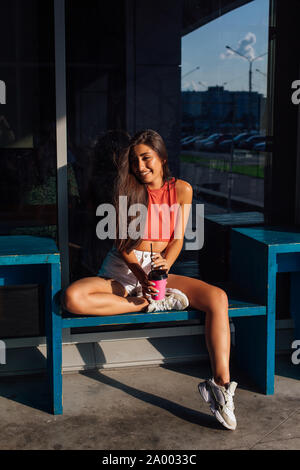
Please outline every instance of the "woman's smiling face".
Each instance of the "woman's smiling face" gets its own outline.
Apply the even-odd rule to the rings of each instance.
[[[163,170],[162,161],[158,154],[150,147],[143,144],[139,144],[134,147],[134,156],[132,159],[131,164],[132,170],[136,176],[142,183],[151,185],[156,183],[157,185],[161,185],[163,178]]]

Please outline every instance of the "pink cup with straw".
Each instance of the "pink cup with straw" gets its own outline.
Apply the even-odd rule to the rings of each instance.
[[[165,293],[168,275],[166,270],[161,269],[157,268],[159,269],[153,269],[149,272],[148,277],[148,279],[154,283],[154,287],[159,291],[156,295],[154,292],[151,296],[153,300],[160,300],[164,298],[165,297]],[[151,244],[151,267],[152,265],[152,242]]]
[[[159,291],[156,295],[155,293],[151,294],[152,299],[156,300],[160,300],[164,298],[165,297],[165,293],[167,281],[168,276],[165,270],[159,269],[155,269],[157,270],[152,270],[148,275],[148,279],[154,283],[154,287]]]

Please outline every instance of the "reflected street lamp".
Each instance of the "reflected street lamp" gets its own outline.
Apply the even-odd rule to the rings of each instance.
[[[199,84],[206,88],[207,88],[207,84],[206,86],[203,82],[199,81],[198,82]]]
[[[257,72],[264,76],[265,77],[267,77],[267,74],[263,72],[257,68],[256,67],[256,72]]]
[[[251,59],[245,55],[237,51],[230,47],[231,46],[226,45],[225,47],[233,52],[238,55],[248,60],[249,64],[249,93],[253,92],[252,91],[252,65],[254,61],[268,54],[266,53],[262,54],[252,59]]]
[[[201,66],[197,66],[197,67],[191,70],[185,74],[181,77],[182,79],[186,77],[188,75],[201,68],[199,67]]]

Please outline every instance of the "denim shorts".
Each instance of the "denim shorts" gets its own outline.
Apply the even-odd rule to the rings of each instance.
[[[107,254],[97,275],[104,278],[111,278],[121,283],[130,296],[142,296],[142,288],[140,283],[132,272],[115,247],[113,247]],[[133,250],[140,265],[147,275],[151,269],[151,252],[137,250]]]

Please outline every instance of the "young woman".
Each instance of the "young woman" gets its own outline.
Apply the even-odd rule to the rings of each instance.
[[[66,289],[64,302],[67,310],[76,314],[87,315],[111,315],[131,312],[168,310],[172,309],[183,310],[189,305],[206,313],[205,334],[214,378],[199,384],[199,391],[204,400],[210,404],[211,410],[217,419],[228,429],[236,429],[233,398],[237,382],[230,382],[229,362],[230,348],[230,335],[227,294],[222,290],[197,279],[169,273],[183,246],[184,232],[188,216],[186,209],[192,202],[192,188],[189,183],[179,179],[171,178],[167,163],[167,151],[161,136],[151,129],[135,134],[119,162],[118,175],[115,190],[115,205],[117,217],[117,239],[114,247],[105,258],[97,277],[84,278],[73,283]],[[151,300],[150,295],[156,292],[152,282],[148,280],[148,274],[151,269],[151,261],[155,268],[166,270],[168,274],[166,295],[164,300]],[[129,226],[133,219],[129,210],[134,204],[143,204],[148,210],[146,218],[139,226],[141,237],[130,236]],[[156,210],[161,205],[173,210],[163,212],[164,217]],[[120,204],[120,198],[126,196],[127,212]],[[153,254],[151,260],[151,243]],[[170,220],[165,219],[167,213]]]

